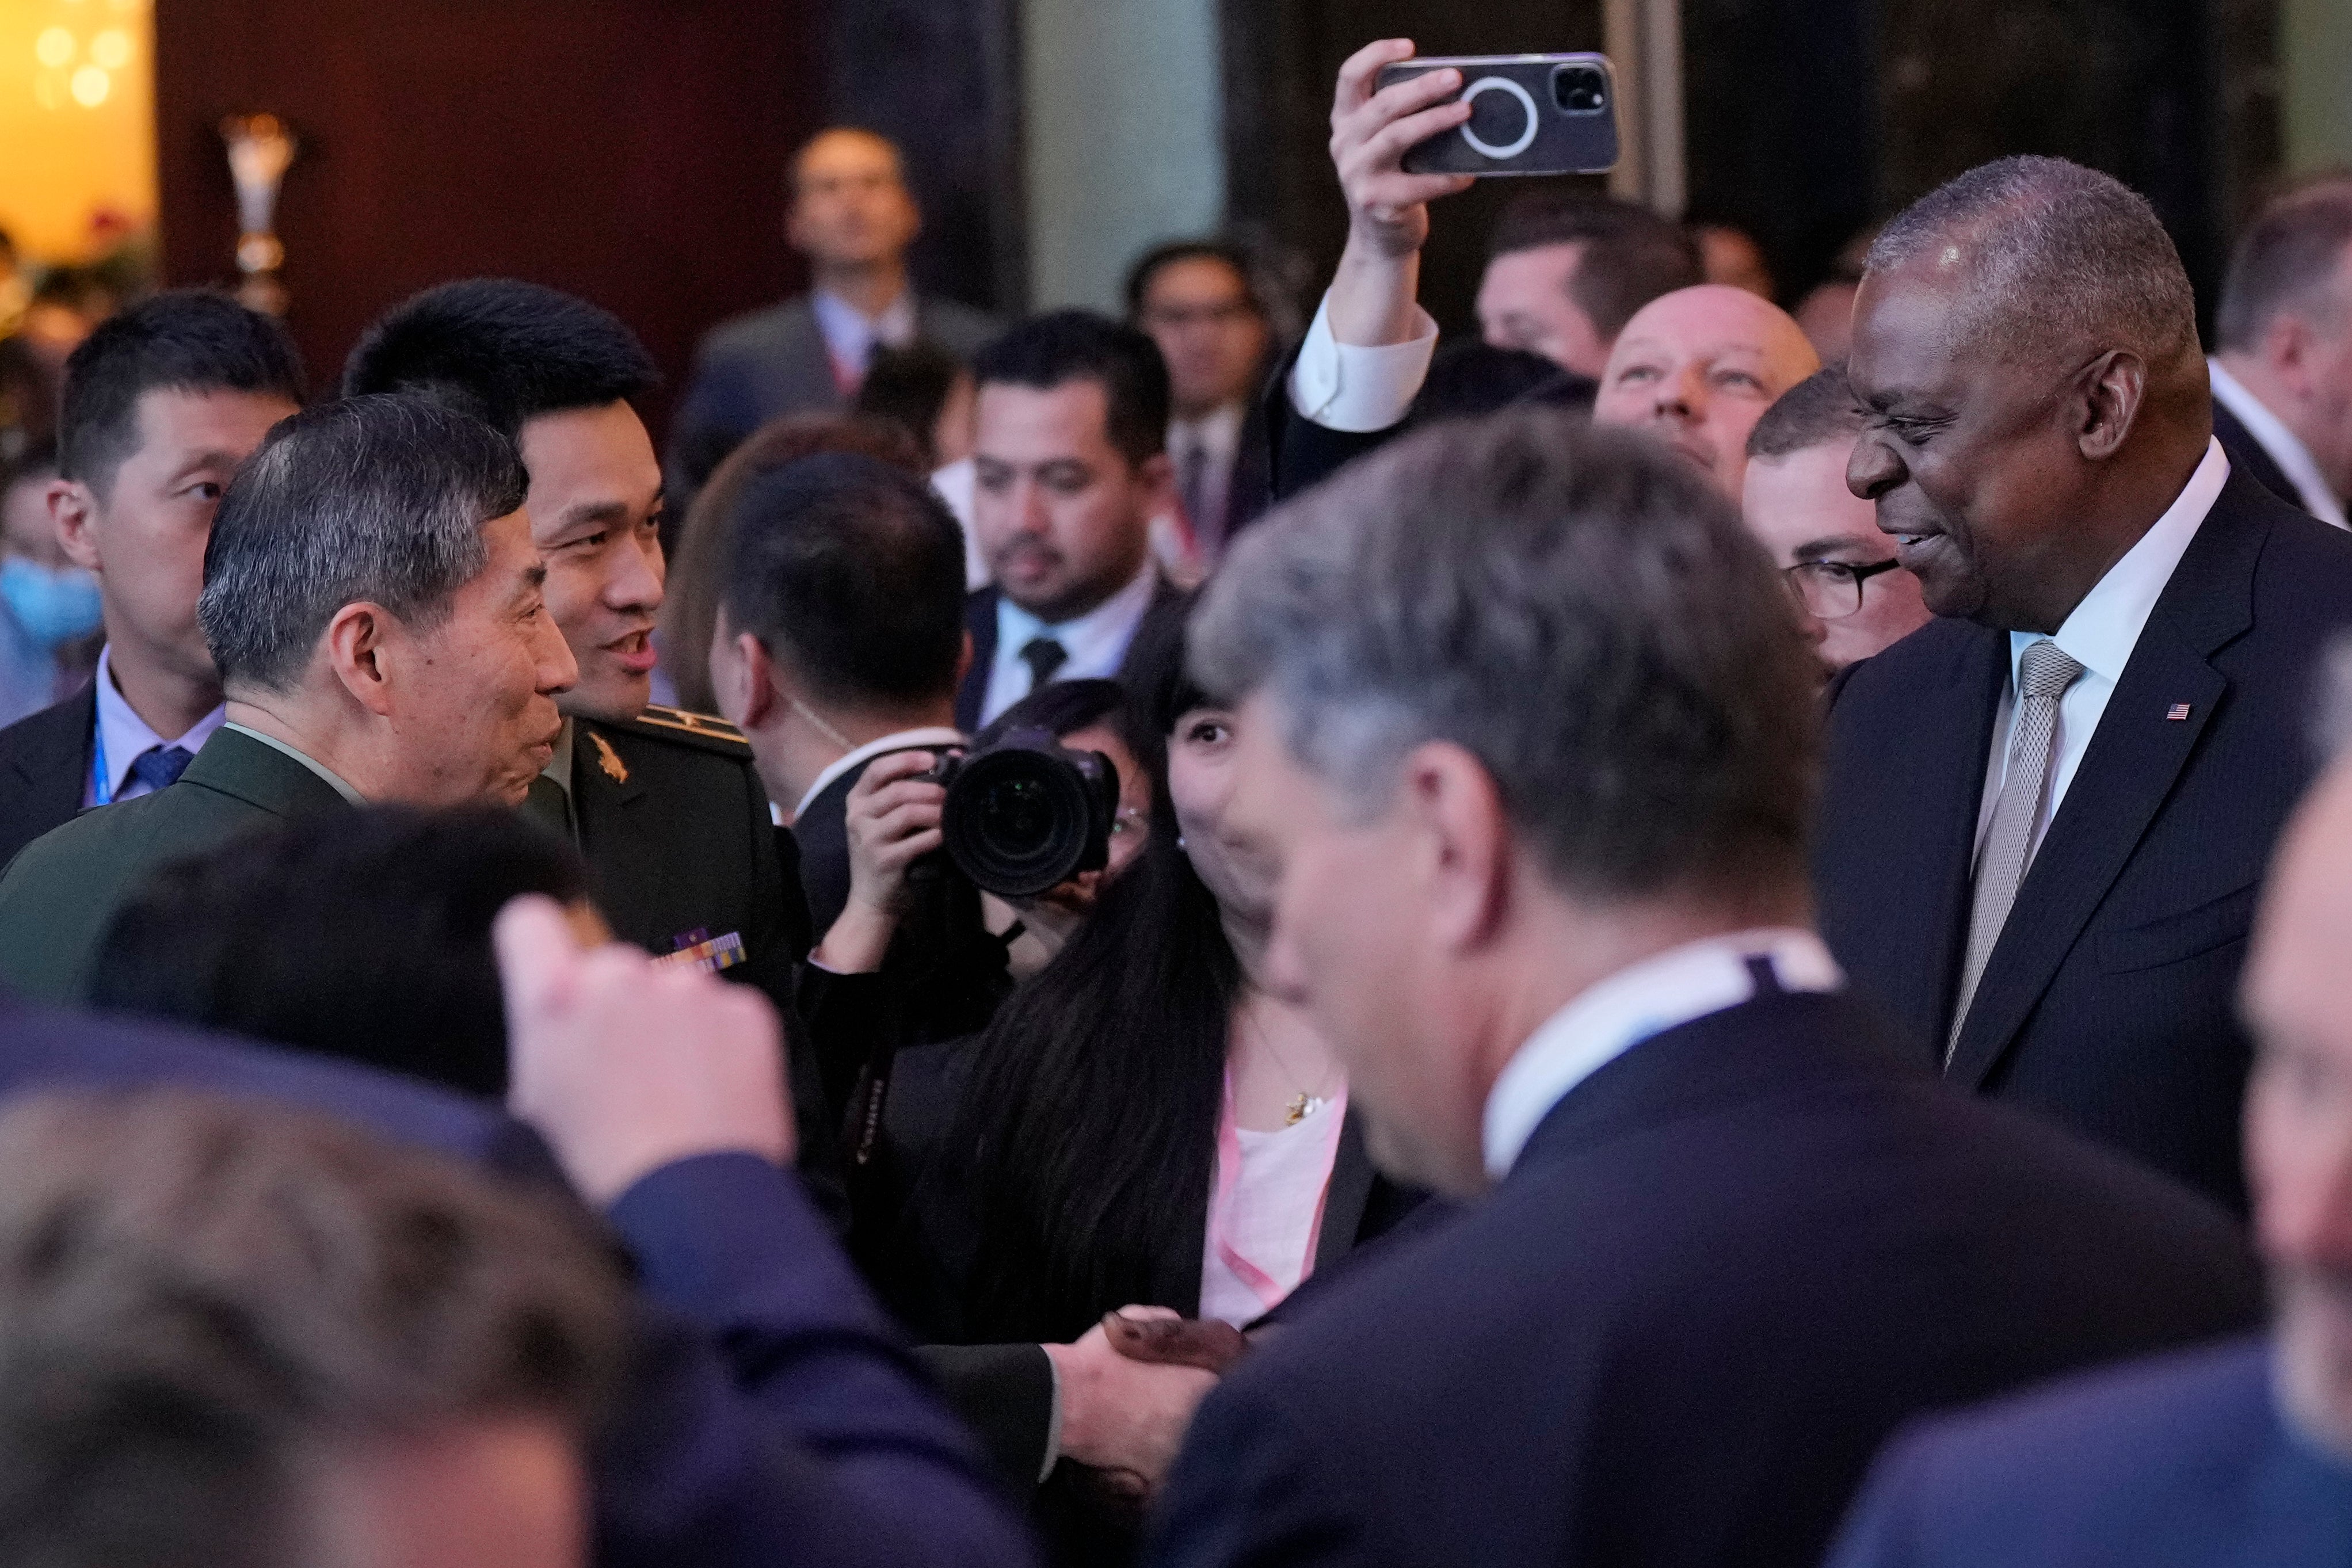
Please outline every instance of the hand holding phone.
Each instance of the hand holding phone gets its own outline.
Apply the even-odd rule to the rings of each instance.
[[[1486,176],[1602,172],[1614,165],[1620,153],[1611,63],[1599,53],[1418,57],[1385,65],[1377,73],[1377,88],[1382,90],[1433,72],[1451,72],[1461,79],[1462,89],[1444,101],[1469,109],[1460,123],[1421,140],[1403,153],[1401,167],[1409,173]]]

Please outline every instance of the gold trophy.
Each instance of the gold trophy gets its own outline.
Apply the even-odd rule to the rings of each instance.
[[[298,152],[299,141],[280,119],[269,113],[229,116],[220,123],[238,204],[240,233],[235,256],[242,277],[236,295],[248,308],[275,316],[284,316],[289,293],[278,276],[284,260],[284,246],[274,231],[274,214],[283,178]]]

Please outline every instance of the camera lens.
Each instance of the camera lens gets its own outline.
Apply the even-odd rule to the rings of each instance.
[[[982,793],[977,814],[977,828],[996,852],[1010,859],[1026,859],[1044,850],[1054,831],[1054,819],[1045,786],[1031,777],[998,779]]]
[[[947,788],[941,824],[948,854],[973,884],[1002,896],[1026,897],[1044,892],[1081,872],[1106,865],[1109,830],[1117,810],[1117,769],[1100,754],[1069,752],[1045,731],[1015,729],[985,749],[966,755]]]
[[[1587,66],[1564,66],[1556,70],[1552,78],[1553,94],[1556,103],[1563,111],[1572,114],[1596,114],[1605,111],[1607,105],[1607,80],[1604,73],[1598,68]]]

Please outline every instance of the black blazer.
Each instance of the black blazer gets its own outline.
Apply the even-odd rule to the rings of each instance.
[[[2243,1209],[2238,1115],[2250,1049],[2236,1015],[2236,990],[2252,915],[2276,836],[2315,768],[2308,736],[2315,661],[2352,617],[2352,538],[2285,507],[2234,473],[2158,600],[1991,954],[1948,1076],[2045,1114]],[[1855,985],[1895,1014],[1922,1062],[1942,1059],[1966,945],[1974,840],[1997,708],[2007,680],[2009,635],[1964,622],[1937,619],[1833,685],[1814,877],[1822,933]]]
[[[2231,1218],[2190,1194],[2013,1113],[1948,1092],[1903,1056],[1874,1014],[1843,997],[1771,995],[1654,1036],[1598,1071],[1550,1111],[1507,1178],[1483,1203],[1355,1270],[1242,1365],[1202,1406],[1165,1494],[1149,1561],[1176,1568],[1234,1564],[1812,1568],[1875,1447],[1905,1418],[2070,1368],[2240,1329],[2262,1312],[2261,1277]]]
[[[887,1234],[859,1250],[880,1262],[868,1272],[883,1297],[930,1347],[925,1352],[953,1405],[981,1434],[984,1445],[1022,1485],[1034,1484],[1044,1457],[1053,1396],[1052,1370],[1035,1344],[968,1344],[967,1305],[978,1240],[971,1191],[950,1139],[959,1103],[980,1040],[971,1039],[901,1051],[884,1110],[884,1149],[898,1206],[874,1220]],[[1342,1129],[1317,1241],[1316,1279],[1325,1279],[1353,1249],[1391,1230],[1423,1204],[1428,1195],[1391,1184],[1375,1172],[1365,1152],[1360,1126],[1351,1112]],[[1155,1258],[1148,1302],[1198,1315],[1206,1209],[1171,1210]]]
[[[2228,407],[2216,399],[2212,405],[2213,428],[2235,473],[2242,473],[2281,501],[2299,510],[2305,509],[2302,498],[2293,482],[2265,447]]]
[[[992,584],[969,594],[966,605],[966,628],[971,639],[973,660],[955,698],[955,726],[969,735],[982,727],[981,720],[996,650],[999,590]],[[1127,677],[1138,650],[1157,646],[1159,638],[1170,634],[1169,622],[1184,614],[1190,597],[1162,577],[1131,640],[1119,676]]]
[[[92,761],[91,744],[96,720],[95,680],[77,694],[0,730],[0,867],[4,867],[28,842],[74,817],[80,810]]]

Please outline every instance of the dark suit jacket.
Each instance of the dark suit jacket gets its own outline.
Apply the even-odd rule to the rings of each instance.
[[[2078,1366],[2242,1329],[2261,1313],[2260,1275],[2229,1217],[2190,1195],[2011,1112],[1951,1092],[1902,1056],[1874,1014],[1842,997],[1770,995],[1656,1035],[1605,1065],[1560,1100],[1493,1195],[1327,1291],[1203,1402],[1169,1484],[1150,1560],[1166,1565],[1283,1564],[1812,1568],[1877,1444],[1905,1418]]]
[[[2315,662],[2352,616],[2352,538],[2279,503],[2234,473],[2158,600],[1991,953],[1948,1075],[1957,1083],[2032,1108],[2243,1208],[2238,1120],[2249,1047],[2236,1015],[2237,983],[2256,896],[2281,825],[2314,770],[2309,728]],[[1974,838],[1999,700],[2007,682],[2009,635],[1964,622],[1939,619],[1850,673],[1833,689],[1814,875],[1822,933],[1857,988],[1892,1010],[1923,1062],[1942,1058],[1967,937]]]
[[[80,810],[92,763],[91,746],[96,719],[95,681],[75,695],[0,730],[0,867],[5,867],[29,841],[72,819]]]
[[[2212,426],[2235,472],[2242,473],[2282,502],[2302,511],[2304,502],[2291,478],[2246,426],[2228,407],[2216,399],[2212,404]]]
[[[0,982],[35,999],[68,1002],[86,996],[93,961],[115,912],[152,873],[169,862],[201,852],[242,831],[274,821],[347,808],[342,797],[320,777],[285,753],[236,731],[222,729],[210,739],[174,786],[80,815],[34,841],[0,875]]]
[[[822,1563],[1026,1563],[1029,1549],[966,1438],[927,1394],[898,1341],[845,1266],[792,1176],[749,1155],[713,1155],[664,1166],[622,1196],[611,1218],[641,1268],[632,1381],[595,1462],[596,1561],[606,1568]],[[493,1108],[364,1069],[144,1026],[38,1009],[0,996],[0,1099],[58,1089],[107,1090],[165,1084],[285,1102],[354,1120],[390,1138],[472,1161],[507,1179],[555,1188],[562,1180],[539,1137]]]
[[[2323,1455],[2284,1427],[2272,1394],[2267,1342],[2252,1340],[2079,1377],[1984,1410],[1927,1424],[1883,1454],[1831,1560],[1833,1568],[2237,1568],[2247,1563],[2352,1568],[2352,1466]]]
[[[972,641],[973,659],[955,699],[956,726],[969,735],[981,728],[997,644],[997,612],[1000,591],[992,584],[969,594],[966,605],[966,628]],[[1189,596],[1164,579],[1160,580],[1131,640],[1118,676],[1127,677],[1138,651],[1154,647],[1173,632],[1170,624],[1188,612]]]
[[[969,1302],[978,1238],[971,1189],[951,1139],[960,1101],[980,1040],[971,1039],[902,1051],[884,1111],[885,1141],[898,1204],[871,1222],[886,1231],[866,1250],[887,1265],[868,1270],[886,1299],[928,1343],[924,1352],[953,1405],[971,1422],[1010,1478],[1024,1486],[1034,1483],[1045,1455],[1053,1398],[1053,1373],[1035,1343],[970,1343]],[[1391,1230],[1424,1202],[1426,1194],[1395,1186],[1375,1173],[1364,1150],[1360,1126],[1352,1113],[1344,1125],[1326,1198],[1315,1259],[1318,1277],[1337,1269],[1354,1249]],[[1207,1216],[1204,1208],[1171,1209],[1154,1263],[1152,1287],[1145,1301],[1193,1316],[1199,1312]]]
[[[845,406],[810,298],[803,296],[722,322],[704,336],[688,384],[674,415],[672,462],[701,446],[732,445],[770,420],[787,413],[842,411]],[[1002,329],[994,318],[950,300],[925,297],[916,299],[918,334],[968,361]]]

